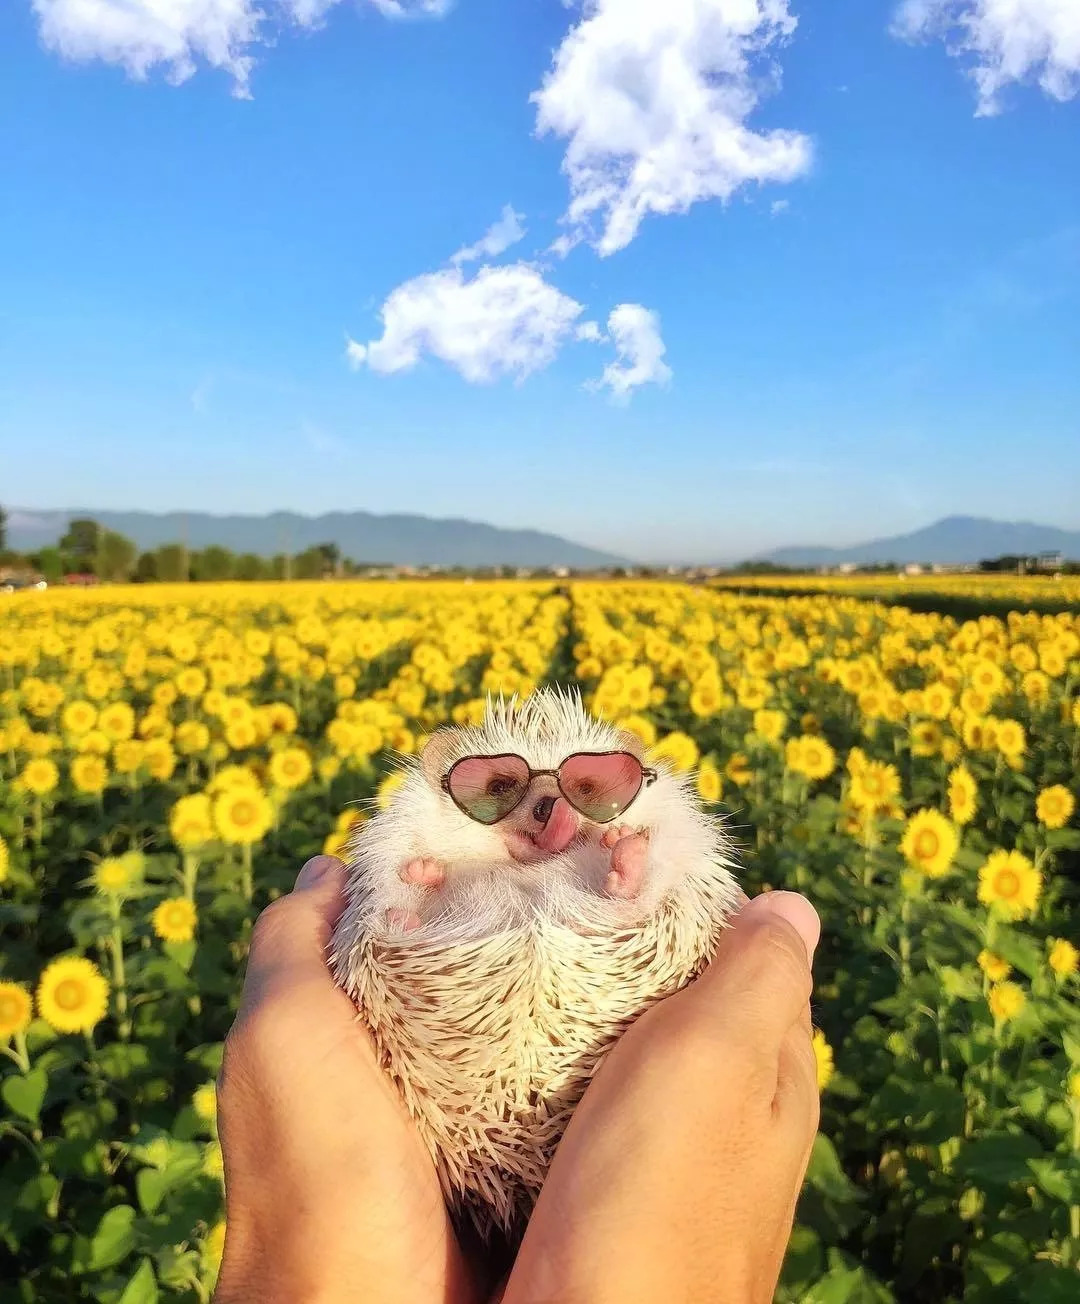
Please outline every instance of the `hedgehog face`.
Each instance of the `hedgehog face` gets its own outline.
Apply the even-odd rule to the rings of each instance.
[[[587,801],[568,801],[553,771],[576,753],[622,753],[625,774],[618,774],[619,761],[599,763],[600,767],[615,768],[615,785],[631,789],[640,779],[641,744],[638,739],[588,715],[577,695],[543,689],[527,701],[489,705],[487,717],[480,726],[441,730],[430,738],[421,758],[423,773],[460,818],[463,791],[472,797],[463,804],[476,812],[478,838],[488,844],[496,836],[513,862],[529,866],[564,854],[576,844],[599,840],[606,820],[592,819],[580,809]],[[508,807],[506,815],[499,815],[500,799]],[[451,771],[457,786],[451,791]],[[489,758],[505,758],[501,765]]]

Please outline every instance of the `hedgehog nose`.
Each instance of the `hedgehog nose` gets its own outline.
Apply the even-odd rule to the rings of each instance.
[[[539,799],[533,809],[533,814],[536,820],[542,824],[546,824],[551,815],[555,802],[555,797],[548,795]]]

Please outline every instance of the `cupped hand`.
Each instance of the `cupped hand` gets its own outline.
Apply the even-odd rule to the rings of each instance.
[[[364,1300],[366,1304],[474,1304],[479,1297],[452,1229],[432,1163],[396,1091],[379,1066],[373,1045],[348,997],[335,985],[326,967],[326,947],[343,903],[344,866],[338,859],[321,855],[303,866],[293,892],[268,906],[255,925],[240,1011],[225,1044],[218,1113],[225,1172],[227,1230],[215,1301],[219,1304],[300,1304]]]
[[[810,1015],[811,962],[820,924],[811,904],[795,893],[775,892],[758,897],[740,910],[708,968],[694,984],[652,1008],[628,1030],[607,1056],[573,1116],[553,1162],[504,1293],[505,1304],[763,1304],[772,1301],[819,1118],[819,1099]]]

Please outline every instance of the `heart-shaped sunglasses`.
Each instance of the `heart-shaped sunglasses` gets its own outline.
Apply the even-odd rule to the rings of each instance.
[[[442,778],[441,786],[463,813],[481,824],[492,825],[507,817],[520,805],[535,777],[554,776],[560,793],[575,810],[593,822],[605,823],[614,819],[629,807],[643,787],[655,781],[658,771],[645,767],[632,752],[579,752],[566,757],[556,769],[533,769],[523,757],[513,754],[470,756],[458,759]]]

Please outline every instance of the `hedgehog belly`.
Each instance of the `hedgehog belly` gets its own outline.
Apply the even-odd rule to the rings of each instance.
[[[353,954],[346,988],[372,1029],[386,1071],[396,1083],[436,1164],[447,1205],[458,1220],[472,1223],[483,1237],[498,1232],[514,1240],[521,1235],[568,1120],[607,1048],[649,1006],[695,978],[712,952],[724,919],[715,908],[685,910],[668,904],[634,930],[584,935],[539,917],[529,925],[480,940],[449,945],[367,938]]]

